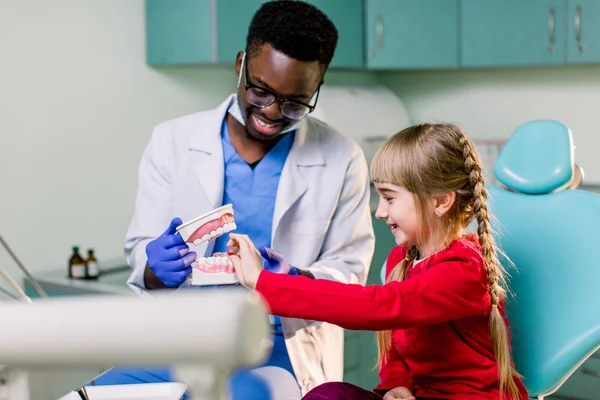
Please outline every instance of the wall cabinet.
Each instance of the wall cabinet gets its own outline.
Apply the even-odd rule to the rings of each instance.
[[[567,42],[567,64],[593,63],[600,63],[600,1],[596,0],[569,0],[568,5]]]
[[[147,60],[148,64],[156,66],[195,64],[206,64],[223,63],[232,64],[235,60],[237,52],[244,49],[248,26],[253,15],[264,1],[258,0],[146,0],[146,18]]]
[[[232,64],[235,60],[237,52],[245,49],[247,31],[253,15],[265,1],[258,0],[146,0],[146,17],[147,61],[149,65],[160,66],[194,64]],[[363,68],[363,0],[308,0],[327,14],[336,25],[339,33],[338,46],[331,66],[339,68]]]
[[[332,21],[338,30],[338,42],[335,55],[330,66],[332,68],[349,68],[358,69],[364,67],[364,43],[363,0],[305,0],[321,9]]]
[[[458,64],[458,0],[365,0],[366,22],[366,66],[370,69],[456,68]]]
[[[488,67],[563,64],[565,60],[566,5],[564,0],[546,0],[531,2],[525,2],[517,0],[507,0],[500,2],[488,0],[461,0],[461,32],[460,36],[461,50],[461,67]]]
[[[177,65],[216,62],[216,49],[214,42],[216,36],[213,30],[213,16],[215,12],[210,0],[146,0],[146,42],[147,62],[151,65]]]
[[[600,63],[600,3],[596,0],[539,0],[535,2],[525,2],[517,0],[506,0],[500,3],[489,0],[461,0],[461,34],[460,38],[461,54],[460,66],[465,68],[474,67],[500,67],[546,65],[562,65],[588,63]]]
[[[217,0],[212,2],[215,10],[214,14],[211,19],[216,21],[213,30],[215,32],[213,40],[210,42],[215,49],[216,57],[216,62],[232,64],[234,63],[238,52],[245,50],[247,31],[253,15],[260,7],[265,2],[261,0]]]
[[[339,32],[339,42],[330,68],[343,68],[377,70],[441,69],[558,65],[586,63],[600,63],[600,0],[540,0],[529,2],[518,0],[418,0],[305,0],[323,10],[334,22]],[[155,66],[191,64],[233,64],[238,51],[244,50],[248,27],[252,16],[265,0],[146,0],[147,62]]]

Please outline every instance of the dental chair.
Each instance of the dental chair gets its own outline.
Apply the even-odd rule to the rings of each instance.
[[[30,303],[0,302],[0,311],[0,400],[49,400],[86,398],[75,391],[115,365],[172,365],[179,384],[153,384],[86,387],[90,400],[119,400],[169,400],[180,399],[187,389],[191,400],[227,400],[226,377],[234,368],[256,366],[265,360],[272,345],[268,309],[256,292],[235,289],[206,292],[156,294],[152,297],[122,296],[94,296],[46,299]]]
[[[537,120],[523,124],[510,137],[499,155],[494,167],[494,174],[503,187],[488,187],[490,208],[497,221],[493,226],[496,232],[497,243],[514,265],[504,262],[510,274],[510,289],[513,295],[507,303],[507,312],[511,326],[513,356],[517,370],[522,375],[530,396],[541,399],[557,391],[563,384],[600,346],[600,256],[600,196],[594,193],[577,189],[584,173],[574,162],[574,146],[570,130],[560,122],[549,120]]]

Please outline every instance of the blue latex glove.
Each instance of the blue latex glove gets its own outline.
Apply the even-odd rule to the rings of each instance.
[[[265,246],[261,246],[259,251],[263,259],[263,265],[265,269],[271,272],[282,274],[298,275],[298,272],[296,268],[287,263],[282,254],[272,249]]]
[[[177,233],[176,228],[183,223],[180,218],[174,218],[165,232],[146,246],[146,252],[148,260],[148,266],[161,281],[168,287],[179,287],[191,273],[192,269],[191,264],[196,260],[197,256],[195,252],[190,252],[189,248],[185,243],[181,235]]]

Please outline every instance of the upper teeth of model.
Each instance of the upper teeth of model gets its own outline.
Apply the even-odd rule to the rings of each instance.
[[[235,230],[236,228],[235,222],[229,222],[231,223],[227,223],[213,231],[209,234],[205,234],[201,239],[196,239],[193,243],[197,246],[216,237],[228,232]]]

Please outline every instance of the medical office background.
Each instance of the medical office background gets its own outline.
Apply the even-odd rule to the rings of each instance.
[[[237,81],[232,63],[237,42],[241,51],[248,23],[259,0],[162,0],[188,13],[198,12],[198,24],[210,24],[210,36],[189,42],[191,59],[185,66],[157,53],[153,66],[148,64],[148,28],[145,0],[0,0],[0,232],[35,277],[65,274],[72,245],[94,249],[101,265],[123,265],[123,239],[134,208],[138,165],[154,124],[215,106],[235,90]],[[482,152],[492,152],[521,124],[534,119],[556,119],[571,128],[576,146],[576,162],[585,170],[584,189],[600,192],[600,141],[598,117],[600,108],[600,0],[506,0],[313,0],[324,9],[341,29],[338,59],[326,76],[326,86],[385,88],[404,106],[411,123],[443,120],[460,125],[478,143]],[[0,264],[21,280],[23,275],[2,248]],[[373,104],[365,103],[360,119],[368,122]],[[230,43],[218,42],[217,34],[227,38],[238,32],[242,35]],[[401,119],[396,130],[403,128],[408,121]],[[573,21],[578,12],[579,25]],[[223,51],[230,46],[232,55]]]

